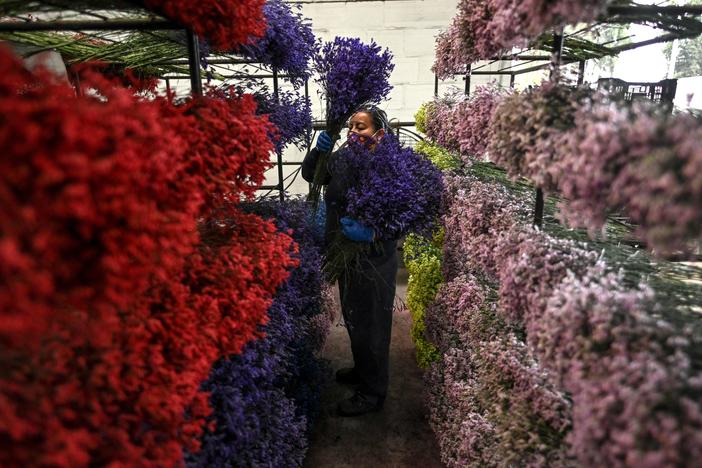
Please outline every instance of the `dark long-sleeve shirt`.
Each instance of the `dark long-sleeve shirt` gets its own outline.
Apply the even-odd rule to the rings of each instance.
[[[347,215],[347,199],[346,195],[350,187],[350,180],[339,173],[339,165],[334,163],[340,154],[334,151],[330,156],[322,183],[327,188],[324,192],[324,200],[326,208],[325,240],[328,246],[340,229],[340,219]],[[315,147],[307,154],[303,162],[301,171],[303,179],[311,183],[314,179],[315,170],[321,154]],[[380,242],[379,249],[372,249],[370,257],[378,257],[391,254],[395,256],[396,246],[396,240]]]

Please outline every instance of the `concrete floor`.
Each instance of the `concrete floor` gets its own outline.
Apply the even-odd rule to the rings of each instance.
[[[339,467],[391,467],[396,468],[409,467],[442,468],[434,435],[427,422],[423,399],[422,371],[417,367],[414,355],[414,347],[410,337],[411,316],[404,304],[407,287],[407,271],[401,268],[398,274],[396,309],[394,314],[390,358],[390,383],[388,396],[383,411],[352,418],[343,418],[336,415],[336,405],[338,401],[352,395],[352,388],[334,383],[322,397],[322,413],[317,420],[310,439],[310,446],[304,466],[310,468]],[[351,367],[352,361],[348,334],[342,325],[334,325],[324,350],[324,357],[330,360],[335,370],[341,367]]]

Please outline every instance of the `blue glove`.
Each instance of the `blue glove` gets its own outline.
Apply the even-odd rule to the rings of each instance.
[[[342,233],[350,240],[358,242],[372,242],[374,239],[374,229],[365,226],[359,222],[351,218],[343,217],[339,220],[342,227]]]
[[[329,152],[333,146],[333,142],[330,136],[326,131],[322,131],[319,136],[317,142],[316,149],[323,153]]]

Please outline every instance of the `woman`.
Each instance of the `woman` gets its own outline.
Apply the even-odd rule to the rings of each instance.
[[[373,243],[370,253],[360,259],[360,268],[346,271],[339,277],[339,284],[342,312],[351,342],[354,367],[338,370],[335,377],[338,382],[358,386],[355,394],[350,398],[339,403],[337,410],[341,416],[355,416],[382,409],[388,386],[389,351],[396,276],[398,265],[396,253],[396,240],[375,243],[373,230],[346,216],[345,209],[349,180],[334,167],[338,153],[332,153],[323,185],[327,185],[324,196],[326,212],[325,238],[327,245],[340,230],[351,241]],[[356,111],[348,122],[348,141],[365,144],[371,147],[382,138],[390,127],[385,112],[373,106],[363,106]],[[315,148],[305,158],[302,165],[302,177],[312,183],[319,155],[331,150],[333,143],[327,132],[321,132]]]

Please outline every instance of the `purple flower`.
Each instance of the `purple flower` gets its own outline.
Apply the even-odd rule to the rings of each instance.
[[[348,203],[346,209],[348,215],[374,230],[377,239],[382,240],[396,239],[411,232],[430,236],[436,227],[440,208],[443,179],[442,172],[428,160],[418,155],[410,148],[403,148],[394,136],[386,135],[372,150],[361,144],[350,144],[339,153],[339,169],[343,168],[340,176],[348,178],[351,182],[347,195]]]
[[[308,19],[304,18],[300,12],[301,6],[296,5],[297,13],[292,11],[292,7],[281,0],[267,0],[263,9],[267,25],[266,34],[253,44],[242,46],[241,52],[247,56],[285,72],[296,87],[303,85],[305,80],[310,77],[309,62],[320,47],[313,33]]]
[[[257,114],[269,114],[269,119],[275,126],[277,130],[277,139],[274,139],[277,151],[282,151],[287,145],[292,144],[301,150],[307,148],[307,134],[312,125],[311,101],[293,91],[280,91],[276,100],[274,95],[268,93],[268,88],[258,89],[254,96],[258,104]]]
[[[307,203],[300,200],[293,200],[285,203],[266,201],[243,205],[247,210],[275,220],[279,229],[288,232],[298,244],[300,266],[294,270],[286,283],[280,287],[268,312],[269,320],[262,328],[264,337],[247,344],[241,354],[224,358],[215,365],[204,387],[209,392],[215,428],[204,433],[200,452],[186,455],[187,464],[193,466],[300,466],[304,458],[310,426],[318,410],[321,390],[329,377],[328,365],[317,356],[331,325],[329,306],[330,287],[322,280],[321,269],[322,232],[315,223]]]
[[[387,48],[384,52],[373,40],[368,46],[356,38],[346,38],[336,37],[333,42],[326,42],[314,59],[314,70],[318,75],[317,81],[321,88],[321,96],[327,100],[326,118],[329,132],[338,132],[357,107],[365,103],[378,103],[386,97],[392,88],[388,81],[394,66],[391,53]]]

